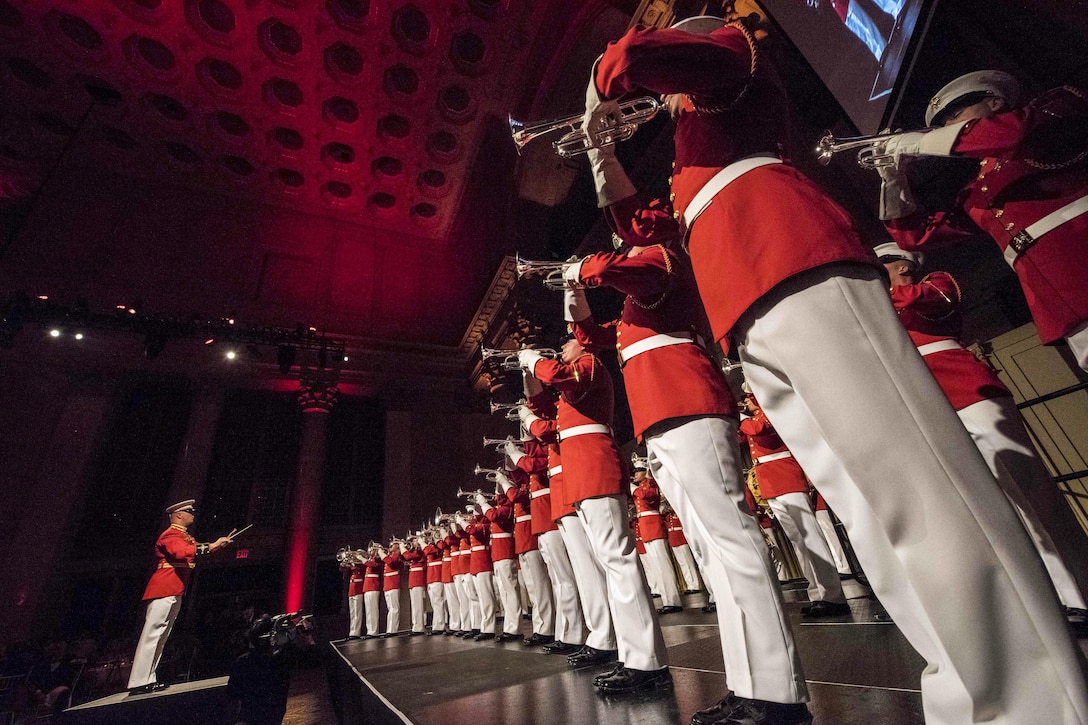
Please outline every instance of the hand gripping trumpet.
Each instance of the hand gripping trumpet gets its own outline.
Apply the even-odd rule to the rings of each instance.
[[[485,492],[480,489],[473,491],[464,491],[459,487],[457,494],[458,497],[465,498],[469,500],[475,500],[476,495],[482,495],[487,500],[492,502],[495,498],[495,494]],[[477,472],[490,470],[488,469],[481,469],[477,465]]]
[[[494,447],[498,452],[504,452],[506,444],[511,442],[518,446],[522,446],[532,441],[534,439],[514,439],[512,436],[504,439],[491,439],[484,436],[482,445],[486,448],[489,447]]]
[[[499,476],[502,472],[497,469],[482,468],[481,466],[477,465],[474,470],[474,475],[485,475],[485,479],[492,483],[498,484],[499,480]]]
[[[835,138],[829,130],[819,141],[815,149],[818,161],[822,165],[829,164],[834,155],[842,151],[857,149],[857,162],[860,167],[867,169],[874,169],[896,165],[896,159],[890,154],[882,153],[883,144],[889,139],[900,134],[884,133],[864,136],[841,138]]]
[[[588,134],[582,127],[584,113],[529,125],[509,118],[510,131],[519,153],[526,144],[538,137],[557,132],[564,132],[560,138],[552,143],[557,154],[565,158],[571,158],[585,153],[591,148],[605,147],[631,138],[639,125],[652,119],[665,106],[657,99],[650,96],[643,96],[619,103],[620,117],[614,125],[605,126]]]
[[[518,354],[519,350],[481,348],[482,359],[486,363],[490,360],[498,360],[502,369],[513,371],[521,369]],[[548,348],[522,348],[525,349],[533,349],[537,352],[546,357],[556,358],[560,355],[556,350]]]
[[[352,550],[348,547],[343,547],[336,553],[336,562],[341,563],[358,564],[363,563],[366,559],[366,551],[362,549]]]
[[[541,277],[545,288],[555,291],[565,291],[570,287],[563,276],[567,269],[578,260],[561,262],[533,260],[528,260],[517,256],[515,268],[519,280],[537,277]]]
[[[527,405],[525,398],[513,403],[500,403],[490,402],[490,412],[493,414],[501,411],[505,411],[505,417],[511,421],[519,421],[518,409],[523,406]]]

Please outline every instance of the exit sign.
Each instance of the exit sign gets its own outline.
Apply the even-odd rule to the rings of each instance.
[[[248,558],[249,553],[249,549],[237,549],[236,552],[236,559],[244,559]]]

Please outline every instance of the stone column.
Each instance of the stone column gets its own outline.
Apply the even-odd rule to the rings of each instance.
[[[290,529],[287,537],[288,545],[285,558],[285,612],[294,612],[303,608],[306,594],[312,587],[312,566],[314,558],[315,532],[319,512],[328,427],[328,417],[339,394],[335,380],[324,376],[314,376],[300,381],[298,400],[302,410],[302,437],[299,454],[297,478],[290,505]]]
[[[200,390],[195,398],[189,420],[188,426],[168,493],[164,502],[164,506],[190,498],[197,499],[198,510],[202,503],[200,499],[206,486],[208,468],[216,436],[219,417],[222,411],[224,391],[218,388],[207,390]]]

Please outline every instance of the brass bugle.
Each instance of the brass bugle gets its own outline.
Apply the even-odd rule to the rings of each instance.
[[[835,154],[844,151],[857,149],[857,162],[860,167],[868,169],[874,169],[896,165],[894,155],[877,152],[877,148],[889,139],[900,134],[885,133],[855,137],[837,138],[828,130],[817,144],[815,150],[818,161],[821,165],[828,165]]]
[[[508,121],[512,137],[520,153],[525,145],[538,137],[562,131],[562,136],[552,144],[557,154],[565,158],[571,158],[585,153],[591,148],[605,147],[631,138],[639,125],[652,119],[664,106],[658,99],[650,96],[643,96],[619,103],[620,116],[615,123],[596,130],[591,134],[587,134],[582,127],[584,113],[528,125],[510,117]]]
[[[522,399],[514,403],[500,403],[490,402],[489,404],[491,413],[494,414],[500,411],[505,411],[505,417],[511,421],[520,421],[518,409],[523,406],[527,405],[527,400]]]
[[[519,280],[535,277],[541,277],[544,285],[547,289],[555,291],[565,291],[569,286],[563,277],[565,270],[578,260],[561,262],[523,259],[519,255],[516,259],[515,269]]]

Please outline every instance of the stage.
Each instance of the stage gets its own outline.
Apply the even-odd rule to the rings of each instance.
[[[618,725],[631,723],[687,725],[693,712],[713,704],[725,694],[727,688],[714,614],[704,614],[695,606],[703,602],[685,596],[686,611],[661,618],[673,679],[672,688],[625,696],[600,696],[591,683],[594,676],[609,667],[569,668],[565,657],[550,655],[513,643],[478,642],[445,636],[401,636],[396,638],[332,642],[326,655],[330,691],[341,724],[412,723],[420,725],[485,725],[579,723]],[[923,724],[918,681],[924,662],[906,642],[894,624],[872,622],[873,601],[859,597],[850,601],[851,615],[817,622],[802,621],[799,601],[787,601],[787,611],[809,684],[812,711],[817,722],[826,725]],[[522,621],[522,632],[529,634],[529,622]]]

